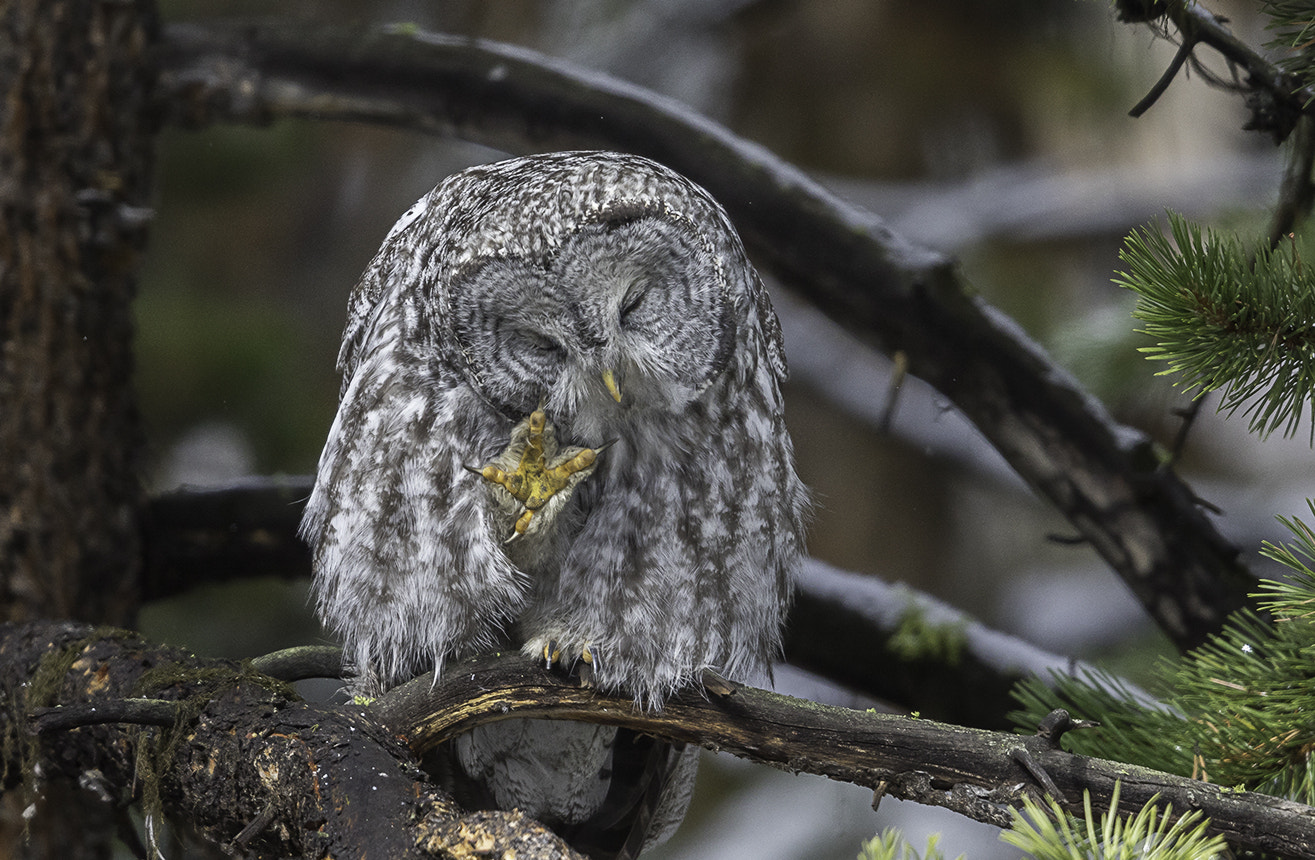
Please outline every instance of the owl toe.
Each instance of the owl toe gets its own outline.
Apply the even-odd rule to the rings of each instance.
[[[542,651],[542,657],[544,661],[544,668],[550,670],[554,669],[561,657],[562,651],[560,644],[555,639],[551,639],[544,643]]]
[[[569,678],[575,678],[583,687],[594,687],[599,664],[597,653],[588,643],[582,644],[577,648],[564,645],[556,639],[548,639],[544,644],[539,654],[546,669],[557,672]]]
[[[582,648],[574,673],[578,678],[582,687],[592,688],[596,686],[596,678],[599,667],[598,657],[586,643]]]

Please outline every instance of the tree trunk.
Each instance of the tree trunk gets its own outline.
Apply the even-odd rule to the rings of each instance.
[[[131,379],[131,301],[149,213],[146,204],[154,150],[154,48],[159,30],[151,0],[6,0],[0,4],[0,562],[0,617],[11,620],[54,617],[128,625],[135,613],[140,578],[142,490],[138,469],[140,432]],[[25,856],[109,857],[104,805],[76,787],[50,786],[44,791],[51,814],[33,820]],[[11,796],[0,829],[0,844],[25,844],[12,830],[16,800]]]
[[[131,299],[149,211],[145,206],[154,146],[150,49],[157,32],[149,2],[107,3],[94,0],[8,0],[0,33],[0,298],[0,580],[4,617],[13,620],[44,616],[125,623],[133,616],[139,569],[142,496],[138,472],[139,427],[131,383]]]

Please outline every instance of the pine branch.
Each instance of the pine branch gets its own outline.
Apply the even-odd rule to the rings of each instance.
[[[1301,115],[1315,117],[1315,90],[1285,67],[1271,61],[1232,34],[1225,25],[1226,19],[1209,11],[1194,0],[1169,0],[1152,3],[1126,1],[1120,4],[1125,11],[1122,20],[1145,22],[1158,30],[1163,26],[1160,18],[1166,18],[1177,28],[1182,47],[1175,61],[1174,72],[1181,63],[1180,57],[1193,51],[1197,45],[1207,45],[1219,53],[1233,69],[1240,70],[1241,86],[1234,88],[1244,92],[1252,117],[1245,128],[1269,132],[1278,143],[1286,138]],[[1152,7],[1146,14],[1126,14],[1128,7]],[[1169,73],[1156,84],[1156,96],[1167,88]],[[1149,97],[1137,106],[1143,113],[1155,99]],[[1215,77],[1207,73],[1202,76],[1209,80]]]
[[[1280,581],[1261,580],[1261,598],[1259,609],[1292,622],[1315,623],[1315,569],[1311,566],[1315,561],[1315,528],[1298,518],[1278,517],[1296,540],[1296,544],[1277,545],[1265,540],[1261,554],[1289,568],[1288,578]],[[1315,501],[1307,500],[1309,512],[1315,518]]]
[[[1015,812],[1013,827],[1002,835],[1003,840],[1038,860],[1183,860],[1202,860],[1229,856],[1225,840],[1208,834],[1208,822],[1195,810],[1176,818],[1171,807],[1165,808],[1152,800],[1134,815],[1095,814],[1089,796],[1084,796],[1083,821],[1069,819],[1059,804],[1049,800],[1044,806],[1029,798],[1024,800],[1023,809]]]
[[[1189,390],[1224,392],[1219,408],[1231,414],[1241,409],[1253,431],[1266,435],[1280,428],[1289,436],[1297,432],[1315,388],[1315,272],[1308,272],[1292,247],[1257,248],[1249,255],[1236,240],[1203,231],[1176,213],[1169,213],[1171,239],[1158,230],[1148,229],[1131,233],[1119,255],[1130,270],[1116,273],[1115,282],[1139,294],[1135,316],[1145,324],[1142,331],[1156,340],[1156,345],[1141,349],[1149,358],[1168,362],[1167,373],[1181,376],[1179,383]],[[1315,421],[1311,422],[1311,441],[1315,444]]]
[[[1315,12],[1309,0],[1265,0],[1264,11],[1271,19],[1270,28],[1276,36],[1266,46],[1287,53],[1279,62],[1287,73],[1302,81],[1307,88],[1315,84]]]
[[[1310,607],[1315,606],[1315,574],[1307,563],[1315,558],[1315,530],[1298,520],[1285,520],[1298,542],[1296,546],[1267,548],[1270,555],[1293,568],[1292,579],[1266,584],[1264,606],[1275,614],[1272,624],[1244,611],[1233,618],[1222,632],[1178,661],[1161,663],[1157,672],[1167,692],[1162,703],[1147,702],[1099,675],[1056,679],[1052,690],[1034,680],[1021,685],[1017,696],[1023,707],[1015,722],[1025,727],[1050,708],[1063,707],[1083,717],[1098,720],[1112,731],[1071,737],[1070,748],[1083,753],[1127,760],[1165,771],[1272,794],[1306,803],[1315,802],[1315,729],[1309,718],[1315,702],[1315,666],[1309,657],[1315,650],[1315,628]]]

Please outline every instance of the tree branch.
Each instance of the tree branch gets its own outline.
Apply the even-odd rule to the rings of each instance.
[[[840,570],[811,558],[805,564],[786,631],[785,656],[791,664],[865,694],[937,720],[988,729],[1009,729],[1013,724],[1007,715],[1019,706],[1011,694],[1018,682],[1035,677],[1047,682],[1054,677],[1095,673],[1091,664],[1043,650],[1019,638],[990,628],[971,616],[904,585],[891,585],[876,577]]]
[[[1031,737],[959,727],[920,719],[831,707],[733,683],[727,696],[687,689],[668,702],[660,713],[637,709],[631,700],[599,693],[541,669],[536,662],[518,655],[475,658],[457,663],[437,686],[429,677],[418,678],[379,698],[368,711],[420,753],[479,725],[516,717],[561,718],[621,726],[680,742],[692,743],[793,771],[820,774],[904,799],[944,807],[974,819],[1001,826],[1009,825],[1009,810],[1024,793],[1040,794],[1032,770],[1048,777],[1064,807],[1081,815],[1084,791],[1089,791],[1095,809],[1107,810],[1116,783],[1121,783],[1119,810],[1134,813],[1154,797],[1180,811],[1197,809],[1212,819],[1212,827],[1235,846],[1297,857],[1315,857],[1315,809],[1265,795],[1228,791],[1212,785],[1121,763],[1078,756],[1060,750],[1054,741],[1059,731]]]
[[[1148,436],[1118,423],[1005,317],[965,289],[947,259],[896,236],[874,216],[846,205],[799,171],[716,125],[651,92],[519,49],[481,41],[396,30],[348,33],[264,26],[242,28],[190,25],[170,28],[161,97],[176,123],[198,125],[216,121],[261,122],[287,117],[364,121],[460,137],[515,151],[607,146],[651,156],[703,184],[728,210],[756,257],[832,318],[888,354],[904,351],[911,370],[946,395],[973,421],[1025,480],[1057,506],[1124,579],[1171,638],[1182,648],[1199,644],[1233,610],[1247,603],[1253,581],[1233,546],[1206,519],[1189,487],[1159,464]]]
[[[157,793],[163,813],[185,819],[210,840],[266,856],[362,858],[366,857],[501,856],[512,850],[525,857],[583,860],[554,834],[517,812],[463,813],[428,784],[410,751],[360,707],[322,708],[303,703],[290,688],[229,661],[201,659],[179,649],[150,644],[129,633],[64,623],[0,624],[0,732],[3,736],[5,788],[13,789],[22,775],[28,791],[41,795],[35,780],[61,776],[73,779],[98,770],[98,785],[121,804]],[[138,698],[144,687],[154,699]],[[146,815],[159,814],[146,801]]]
[[[1214,49],[1229,62],[1245,71],[1245,83],[1254,96],[1247,101],[1254,115],[1247,128],[1272,132],[1277,143],[1286,138],[1297,118],[1304,115],[1315,119],[1315,90],[1300,85],[1300,81],[1282,70],[1226,29],[1225,20],[1192,0],[1165,3],[1165,13],[1181,33],[1185,44],[1205,44]]]
[[[1245,93],[1247,106],[1252,111],[1252,118],[1244,128],[1270,132],[1277,144],[1285,140],[1301,115],[1315,120],[1315,89],[1301,85],[1299,78],[1286,72],[1230,32],[1225,25],[1227,19],[1212,12],[1192,0],[1174,0],[1149,4],[1132,0],[1117,3],[1120,20],[1132,23],[1146,23],[1160,33],[1162,16],[1172,22],[1180,33],[1180,46],[1169,66],[1147,95],[1129,113],[1138,118],[1163,94],[1184,62],[1189,58],[1209,83]],[[1241,69],[1246,78],[1239,84],[1226,84],[1198,63],[1192,53],[1199,44],[1209,45],[1220,54],[1234,71]]]
[[[436,686],[428,675],[396,688],[367,707],[318,708],[300,701],[286,686],[227,661],[206,660],[143,641],[131,634],[63,623],[0,626],[0,688],[7,706],[0,712],[9,781],[20,773],[75,776],[95,768],[118,798],[132,797],[136,779],[157,780],[163,811],[184,816],[217,843],[241,843],[252,850],[306,857],[421,857],[437,849],[498,854],[514,846],[522,856],[575,857],[554,837],[516,813],[461,814],[431,788],[415,764],[418,755],[478,725],[516,717],[569,719],[608,724],[732,753],[743,758],[872,787],[876,792],[948,808],[978,820],[1007,826],[1010,806],[1047,783],[1066,807],[1081,812],[1083,790],[1091,793],[1094,809],[1105,809],[1119,781],[1121,811],[1133,812],[1156,795],[1177,810],[1199,809],[1234,846],[1294,857],[1315,857],[1315,812],[1302,805],[1061,751],[1052,723],[1034,738],[958,727],[925,720],[829,707],[723,681],[708,690],[685,690],[659,712],[639,711],[631,701],[582,687],[520,656],[482,657],[456,663]],[[49,720],[50,707],[114,707],[141,689],[191,714],[169,729],[76,721],[75,733]],[[37,746],[20,759],[25,718],[43,707]],[[141,754],[152,763],[141,778]],[[123,715],[141,717],[134,704]]]
[[[1273,251],[1289,239],[1291,235],[1309,215],[1315,200],[1315,184],[1312,180],[1312,172],[1315,168],[1315,121],[1307,116],[1297,123],[1282,181],[1278,200],[1275,205],[1268,233],[1269,246]]]

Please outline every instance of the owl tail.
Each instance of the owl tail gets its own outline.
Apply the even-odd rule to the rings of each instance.
[[[560,834],[575,849],[593,860],[635,860],[641,852],[664,842],[674,833],[683,818],[690,799],[697,763],[697,749],[682,743],[674,744],[620,728],[614,744],[613,780],[603,804],[586,820],[559,830]]]

